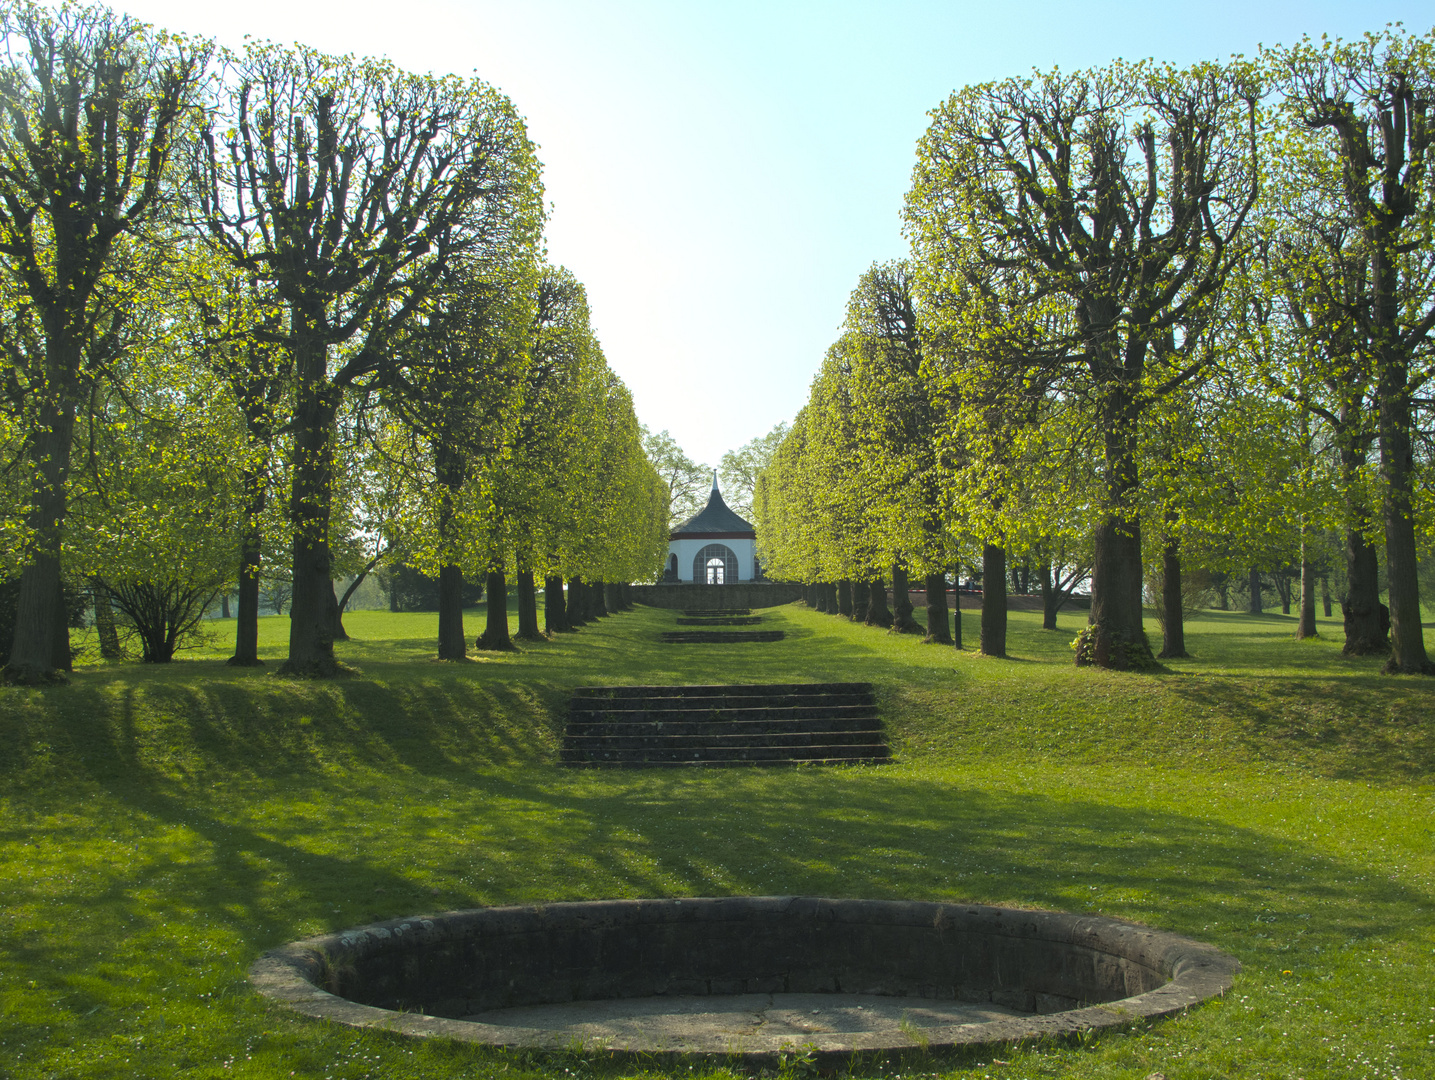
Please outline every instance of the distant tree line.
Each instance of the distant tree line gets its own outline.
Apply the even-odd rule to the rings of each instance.
[[[521,638],[539,638],[627,600],[613,584],[653,576],[666,550],[667,491],[645,454],[630,394],[609,368],[592,330],[583,285],[543,259],[544,204],[539,164],[521,118],[509,100],[479,79],[411,74],[389,63],[255,41],[234,52],[157,30],[104,8],[0,2],[0,348],[0,441],[6,464],[0,489],[0,574],[14,594],[4,679],[43,684],[68,670],[75,595],[92,603],[103,652],[118,655],[124,633],[139,641],[144,660],[169,661],[217,595],[237,591],[235,664],[255,664],[261,582],[292,589],[286,673],[333,675],[343,609],[333,583],[402,563],[436,579],[440,658],[465,656],[462,610],[468,581],[486,588],[490,617],[478,647],[510,648],[505,599],[514,583]],[[538,584],[547,586],[546,627],[537,625]]]
[[[944,600],[947,577],[979,571],[983,587],[981,650],[1003,656],[1009,562],[1021,564],[1046,598],[1048,627],[1066,591],[1090,576],[1091,614],[1074,645],[1077,663],[1140,670],[1157,662],[1142,625],[1143,601],[1154,600],[1164,630],[1159,656],[1184,656],[1183,616],[1196,582],[1226,599],[1241,582],[1254,611],[1271,585],[1299,611],[1298,634],[1314,635],[1317,589],[1338,585],[1347,653],[1389,655],[1389,672],[1430,673],[1421,626],[1420,579],[1431,570],[1435,279],[1435,172],[1430,168],[1435,39],[1392,29],[1351,42],[1315,41],[1183,69],[1147,60],[964,87],[935,109],[919,150],[904,217],[911,258],[870,268],[853,291],[845,323],[813,383],[810,398],[756,484],[755,513],[768,572],[811,584],[813,603],[901,630],[915,629],[906,597],[909,576],[926,579],[929,641],[953,642]]]

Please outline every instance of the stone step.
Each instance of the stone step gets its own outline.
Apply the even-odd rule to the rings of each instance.
[[[782,630],[760,631],[735,631],[693,630],[664,632],[659,636],[662,641],[670,643],[709,643],[724,644],[769,642],[780,641],[786,636]]]
[[[560,760],[571,765],[646,767],[693,765],[828,763],[890,760],[870,683],[807,684],[591,687],[574,690]]]
[[[610,714],[577,711],[570,713],[566,730],[581,734],[592,728],[616,731],[643,731],[663,733],[681,733],[698,728],[710,729],[716,733],[728,731],[781,730],[852,730],[854,725],[881,726],[874,709],[870,705],[833,710],[826,714],[818,710],[805,710],[801,712],[746,710],[735,720],[729,714],[692,712],[652,712],[645,714],[630,712]]]
[[[744,616],[752,614],[751,608],[710,608],[706,609],[699,608],[695,609],[679,609],[678,614],[690,617],[721,617]]]
[[[648,750],[665,752],[671,750],[696,750],[716,754],[736,748],[746,749],[775,748],[804,748],[814,746],[870,745],[881,741],[881,730],[874,722],[870,722],[861,730],[761,731],[716,734],[710,733],[687,734],[653,733],[634,735],[620,735],[609,732],[587,734],[565,733],[564,747],[573,750],[597,751],[618,750]]]
[[[801,747],[748,747],[689,749],[583,750],[564,748],[559,755],[564,764],[607,766],[703,765],[736,763],[773,764],[816,762],[889,761],[890,754],[884,743],[847,745],[813,745]]]
[[[760,616],[717,616],[700,618],[686,617],[680,617],[675,620],[677,625],[700,626],[740,626],[760,624],[764,619]]]
[[[591,700],[597,698],[648,698],[660,696],[683,698],[718,697],[735,694],[744,696],[763,697],[786,694],[872,693],[873,684],[866,682],[809,683],[740,684],[640,685],[581,687],[572,690],[574,700]]]
[[[703,716],[735,720],[762,718],[763,712],[795,717],[830,715],[841,715],[851,708],[872,709],[874,704],[871,694],[851,693],[827,695],[781,695],[766,699],[754,696],[738,696],[691,699],[662,697],[648,699],[592,700],[575,700],[570,703],[569,716],[574,719],[581,715],[619,719],[696,719]]]

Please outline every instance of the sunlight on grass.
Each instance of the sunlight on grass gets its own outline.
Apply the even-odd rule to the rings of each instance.
[[[1435,1052],[1435,812],[1432,684],[1378,676],[1379,661],[1342,658],[1335,625],[1322,623],[1323,641],[1294,642],[1289,620],[1203,612],[1187,629],[1193,656],[1152,677],[1072,668],[1073,614],[1052,634],[1030,613],[1012,612],[1012,661],[991,660],[789,606],[766,614],[790,636],[781,644],[708,647],[656,643],[672,613],[642,609],[520,651],[458,663],[433,662],[434,616],[354,612],[339,654],[360,673],[328,684],[279,679],[268,669],[228,669],[223,646],[168,666],[82,665],[69,687],[0,693],[0,951],[0,1077],[93,1076],[415,1077],[667,1074],[664,1065],[531,1057],[347,1031],[292,1019],[249,992],[244,970],[266,948],[309,934],[427,910],[558,899],[747,893],[954,899],[1105,913],[1192,935],[1233,952],[1246,967],[1231,995],[1186,1017],[1067,1047],[1012,1048],[995,1067],[989,1056],[862,1064],[862,1074],[1052,1077],[1421,1077]],[[586,684],[866,679],[875,682],[897,763],[880,767],[571,772],[555,765],[567,691]],[[263,620],[264,655],[282,656],[285,619]]]

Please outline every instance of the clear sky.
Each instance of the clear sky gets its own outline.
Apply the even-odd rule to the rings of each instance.
[[[848,294],[868,264],[905,254],[899,214],[926,113],[959,86],[1054,67],[1070,70],[1147,55],[1179,63],[1253,53],[1258,44],[1290,43],[1304,34],[1352,37],[1398,20],[1420,33],[1435,25],[1435,0],[1172,3],[894,0],[885,3],[646,0],[351,0],[250,0],[233,4],[170,0],[120,0],[113,6],[158,25],[239,45],[244,35],[309,44],[324,51],[386,55],[410,70],[476,73],[512,97],[540,147],[550,204],[549,255],[587,284],[595,325],[610,364],[632,389],[640,419],[654,430],[667,428],[693,458],[709,462],[794,415],[842,319]]]

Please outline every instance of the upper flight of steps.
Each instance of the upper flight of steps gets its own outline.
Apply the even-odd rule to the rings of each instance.
[[[661,632],[661,641],[672,643],[729,643],[766,642],[783,640],[785,633],[780,630],[739,630],[713,629],[714,627],[751,626],[763,622],[762,617],[753,615],[748,608],[736,609],[697,609],[682,611],[676,620],[677,625],[694,627],[694,629]]]
[[[578,766],[646,767],[704,765],[888,762],[890,758],[870,683],[813,683],[809,684],[603,687],[575,689],[569,708],[569,717],[560,758],[563,763]]]

